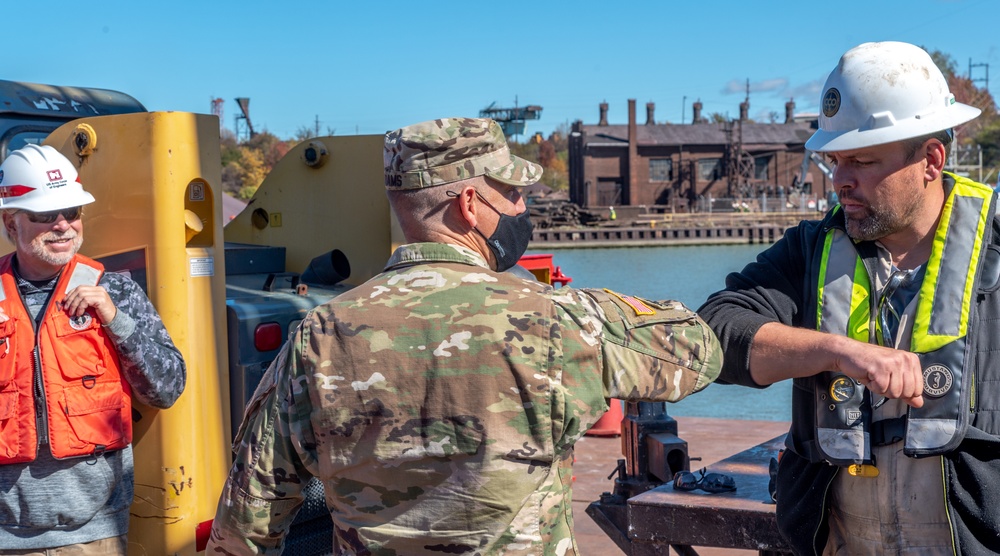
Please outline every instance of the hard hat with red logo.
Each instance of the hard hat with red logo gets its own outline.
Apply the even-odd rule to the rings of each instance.
[[[0,166],[0,209],[18,209],[34,212],[47,212],[85,205],[95,201],[94,197],[85,191],[79,181],[77,170],[69,160],[53,147],[30,144],[25,147],[10,153]]]
[[[950,129],[977,117],[982,110],[956,101],[942,73],[928,53],[915,45],[899,42],[874,42],[859,45],[844,54],[824,85],[818,129],[805,145],[808,150],[822,152],[850,150],[915,138]]]

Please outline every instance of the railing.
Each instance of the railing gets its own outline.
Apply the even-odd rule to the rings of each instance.
[[[774,213],[797,212],[825,212],[831,203],[825,198],[811,194],[794,192],[790,194],[762,193],[758,195],[728,198],[717,198],[710,196],[698,198],[692,205],[692,211],[699,213],[733,212]]]
[[[794,224],[802,220],[822,218],[822,213],[815,211],[789,211],[779,212],[757,213],[753,212],[707,213],[674,213],[641,215],[631,221],[635,227],[689,228],[720,227],[744,227],[758,225],[785,225]]]
[[[769,224],[749,223],[736,226],[675,226],[621,227],[597,227],[562,229],[553,228],[537,230],[533,233],[531,244],[533,248],[548,247],[639,246],[666,245],[755,244],[772,243],[781,237],[787,226],[779,223]]]

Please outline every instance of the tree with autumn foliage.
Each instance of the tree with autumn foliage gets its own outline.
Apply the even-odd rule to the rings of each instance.
[[[544,168],[540,182],[554,190],[568,190],[568,143],[566,139],[566,126],[560,126],[546,139],[539,133],[533,136],[525,143],[518,143],[508,140],[511,151],[515,155],[537,163]]]
[[[958,102],[970,105],[982,110],[982,115],[956,129],[957,142],[961,146],[977,145],[982,149],[983,181],[995,182],[1000,168],[1000,116],[994,99],[987,89],[976,86],[971,77],[959,75],[956,63],[950,55],[934,50],[929,53],[947,80],[950,90]]]
[[[224,191],[238,198],[245,200],[251,198],[273,167],[298,142],[294,140],[282,140],[266,131],[255,134],[250,140],[238,142],[234,134],[228,130],[223,130],[221,140],[222,183]]]

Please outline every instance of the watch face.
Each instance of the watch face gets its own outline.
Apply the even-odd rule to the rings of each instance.
[[[846,401],[852,398],[856,391],[856,386],[853,380],[845,376],[838,376],[831,382],[829,387],[830,395],[834,402],[839,403]]]

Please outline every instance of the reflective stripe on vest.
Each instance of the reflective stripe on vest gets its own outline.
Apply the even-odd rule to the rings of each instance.
[[[978,280],[989,221],[993,213],[993,192],[989,187],[953,175],[955,183],[945,202],[918,297],[910,348],[920,359],[924,383],[924,407],[908,409],[903,452],[909,456],[937,455],[954,449],[962,441],[969,423],[972,404],[971,370],[966,370],[966,348],[968,327],[974,307],[973,297]],[[827,233],[817,279],[817,330],[844,335],[863,342],[875,343],[874,325],[875,296],[871,295],[870,278],[852,241],[843,230],[832,228]],[[816,382],[817,444],[827,460],[835,464],[871,463],[870,427],[871,423],[871,396],[861,384],[839,373],[827,371]]]
[[[822,331],[850,337],[868,343],[870,335],[870,290],[867,272],[848,235],[835,227],[826,234],[818,281],[817,304],[817,328]],[[870,404],[865,403],[864,386],[841,373],[825,371],[817,383],[823,386],[817,389],[815,403],[817,415],[817,444],[828,461],[839,464],[870,463],[870,442],[869,438]],[[847,299],[851,300],[849,304],[842,303]]]

